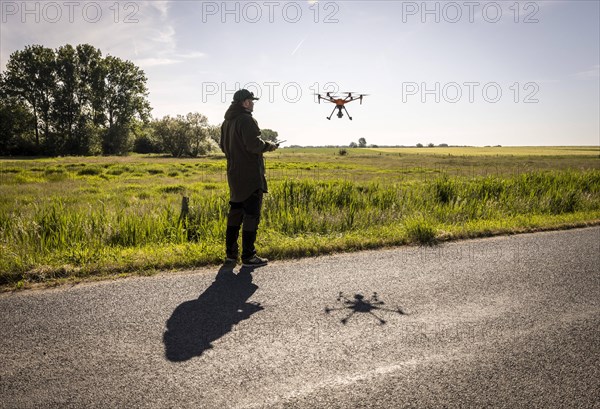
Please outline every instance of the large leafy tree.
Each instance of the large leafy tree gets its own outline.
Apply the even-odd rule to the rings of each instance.
[[[4,87],[4,76],[0,72],[0,155],[8,155],[22,153],[33,154],[37,153],[37,148],[34,143],[35,142],[33,138],[34,118],[29,109],[24,102],[6,95]]]
[[[53,50],[39,45],[31,45],[20,51],[16,51],[11,55],[7,64],[2,83],[3,91],[7,98],[12,98],[23,103],[31,110],[34,130],[35,130],[35,142],[38,148],[41,144],[41,131],[43,131],[46,142],[52,141],[51,131],[50,114],[56,82],[55,75],[55,55]]]
[[[10,57],[0,82],[0,93],[2,97],[3,115],[13,115],[15,120],[29,120],[34,130],[35,142],[39,152],[52,155],[61,154],[91,154],[100,153],[100,146],[104,154],[124,154],[130,149],[133,120],[148,121],[150,107],[147,98],[146,78],[143,71],[130,62],[111,56],[104,58],[99,50],[88,44],[74,46],[66,45],[54,50],[37,45],[28,46],[23,50],[14,52]],[[16,114],[24,109],[29,111],[31,116]]]
[[[60,47],[56,53],[56,73],[57,81],[55,99],[53,106],[53,117],[58,132],[64,139],[64,153],[73,154],[87,154],[98,153],[98,135],[101,127],[95,119],[97,111],[102,111],[102,94],[103,80],[101,52],[89,44],[75,46],[67,45]]]
[[[76,52],[78,64],[77,67],[77,74],[79,81],[79,85],[77,89],[77,97],[82,107],[81,117],[97,124],[96,115],[102,111],[103,89],[103,83],[102,54],[100,50],[88,44],[84,44],[76,46]]]
[[[59,48],[56,53],[56,86],[52,108],[52,116],[56,129],[57,134],[62,139],[59,143],[61,152],[65,144],[69,145],[73,142],[74,138],[75,129],[81,109],[81,105],[77,96],[79,84],[79,80],[77,70],[78,62],[75,48],[70,45],[66,45]],[[66,151],[70,153],[78,153],[74,146],[67,146]]]
[[[78,112],[76,132],[73,139],[73,144],[78,152],[82,154],[93,154],[100,153],[101,146],[100,142],[102,111],[102,107],[104,99],[103,86],[102,52],[89,44],[84,44],[76,46],[78,86],[76,90],[76,98],[79,103],[80,111]]]
[[[144,120],[148,118],[150,111],[150,107],[147,99],[148,91],[146,87],[146,78],[144,72],[129,61],[125,61],[113,56],[109,56],[104,59],[104,82],[102,92],[104,96],[104,117],[107,129],[103,138],[103,153],[108,154],[124,154],[130,150],[132,142],[129,133],[133,118],[137,117]]]

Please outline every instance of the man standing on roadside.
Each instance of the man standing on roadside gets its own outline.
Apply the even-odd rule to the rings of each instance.
[[[242,227],[242,260],[243,266],[252,267],[266,266],[268,260],[257,255],[255,244],[261,211],[263,194],[267,192],[267,186],[263,153],[276,150],[279,144],[262,140],[260,136],[261,132],[257,122],[252,116],[255,98],[253,92],[243,89],[234,93],[233,101],[225,114],[225,120],[222,125],[221,130],[220,148],[224,152],[227,159],[227,178],[230,191],[230,208],[227,221],[226,240],[226,263],[236,263],[239,255],[238,239],[240,227]]]

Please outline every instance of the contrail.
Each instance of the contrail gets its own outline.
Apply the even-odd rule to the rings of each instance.
[[[297,46],[293,51],[291,54],[293,56],[301,46],[306,39],[306,37],[302,39]]]

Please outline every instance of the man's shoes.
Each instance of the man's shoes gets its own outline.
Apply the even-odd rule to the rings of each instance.
[[[227,257],[226,259],[225,257],[224,264],[227,265],[233,265],[237,264],[237,258],[233,258]]]
[[[264,266],[268,264],[268,259],[259,257],[255,255],[251,258],[242,260],[243,262],[243,267],[259,267]]]

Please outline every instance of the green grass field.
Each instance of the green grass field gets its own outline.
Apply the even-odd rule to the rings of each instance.
[[[261,255],[279,259],[414,243],[433,243],[437,241],[499,234],[588,225],[600,223],[600,162],[597,147],[565,148],[435,148],[349,149],[344,156],[335,148],[282,149],[266,155],[270,194],[266,196],[258,244]],[[228,201],[224,156],[220,155],[197,159],[177,159],[154,156],[133,155],[128,157],[74,157],[43,159],[0,159],[0,285],[2,289],[26,288],[39,283],[49,284],[153,272],[219,263],[224,256],[223,242]],[[182,219],[180,212],[182,196],[190,197],[190,213]]]
[[[543,146],[541,147],[435,147],[431,148],[427,147],[419,148],[368,148],[375,151],[390,153],[404,153],[434,155],[471,156],[493,156],[497,155],[504,156],[563,156],[567,155],[572,156],[595,156],[597,159],[600,155],[600,147],[586,146],[588,147],[567,146],[563,147]]]

